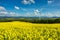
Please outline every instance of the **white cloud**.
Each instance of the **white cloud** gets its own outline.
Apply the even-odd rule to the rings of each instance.
[[[34,16],[39,17],[41,16],[40,11],[41,10],[36,9],[34,10],[32,11],[34,12],[28,12],[25,14],[24,15],[24,16],[31,17],[36,17]]]
[[[34,0],[30,0],[31,3],[35,3],[35,1]]]
[[[15,9],[19,10],[20,8],[17,6],[15,6]]]
[[[1,11],[0,14],[0,16],[5,16],[9,13],[7,12]]]
[[[55,16],[60,17],[60,11],[56,11]]]
[[[22,16],[18,13],[14,12],[9,12],[5,11],[7,12],[1,11],[0,14],[0,16],[4,16],[11,17]]]
[[[48,0],[48,4],[51,4],[55,1],[52,0]]]
[[[22,16],[18,13],[12,12],[11,11],[7,11],[5,7],[1,6],[0,7],[0,16]],[[15,6],[15,9],[21,9],[19,7]]]
[[[6,10],[5,7],[1,6],[0,7],[0,11],[5,11]]]
[[[40,16],[40,11],[38,9],[34,9],[36,10],[33,10],[33,12],[29,12],[27,11],[28,12],[24,14],[21,16],[30,17]]]
[[[56,16],[52,13],[49,13],[49,12],[45,14],[45,16],[50,17]]]
[[[47,12],[43,13],[42,11],[40,14],[40,10],[37,9],[35,10],[31,13],[31,12],[26,13],[24,16],[31,17],[60,17],[60,11],[52,12]]]
[[[41,15],[45,17],[60,17],[60,12],[58,11],[55,12],[51,13],[53,12],[42,13]]]
[[[15,12],[11,12],[10,11],[9,16],[18,17],[16,16],[21,16],[21,14]]]
[[[27,12],[29,13],[27,13],[23,16],[30,17],[32,16],[31,13]]]
[[[8,13],[5,7],[1,6],[0,7],[0,16],[6,16]]]
[[[35,11],[34,9],[34,15],[36,16],[40,16],[40,12],[37,8]]]
[[[34,5],[35,1],[33,0],[23,0],[22,3],[25,4],[32,4],[33,3]]]
[[[15,16],[15,12],[11,12],[10,11],[9,16]]]
[[[19,9],[23,11],[27,11],[27,9],[21,7],[15,6],[15,9],[19,10]]]

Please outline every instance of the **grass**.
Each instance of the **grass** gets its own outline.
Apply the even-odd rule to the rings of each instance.
[[[0,22],[0,40],[60,40],[60,24],[36,24],[25,22]]]

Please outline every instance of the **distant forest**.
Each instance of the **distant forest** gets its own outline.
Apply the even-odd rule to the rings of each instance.
[[[14,18],[10,17],[9,18],[3,17],[5,18],[0,18],[0,22],[6,22],[19,21],[27,22],[34,23],[60,23],[60,18],[41,18],[35,17],[37,18],[33,17],[27,17],[23,18],[19,17],[12,17]]]

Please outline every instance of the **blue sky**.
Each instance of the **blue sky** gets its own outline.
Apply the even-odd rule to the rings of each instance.
[[[0,0],[0,16],[28,16],[26,17],[31,16],[37,16],[41,17],[42,16],[46,16],[51,17],[56,16],[60,17],[60,0]]]

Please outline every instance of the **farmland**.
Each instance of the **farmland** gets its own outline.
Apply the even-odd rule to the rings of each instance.
[[[25,22],[21,22],[16,21],[12,22],[0,22],[0,40],[60,40],[60,24],[59,23],[53,24],[37,24]]]

